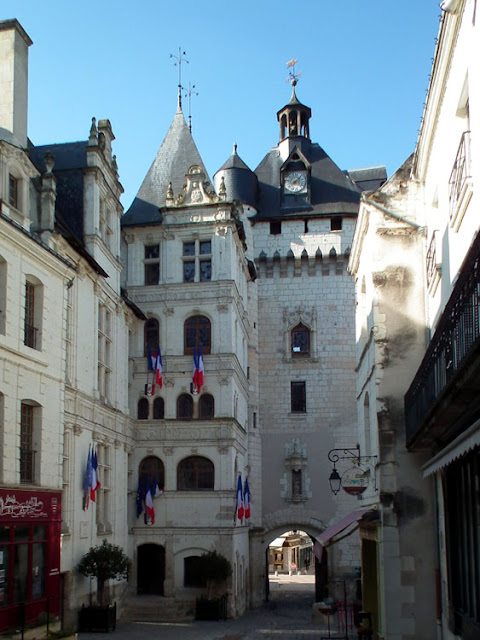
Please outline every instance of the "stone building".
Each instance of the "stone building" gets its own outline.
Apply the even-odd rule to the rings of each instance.
[[[378,637],[405,639],[433,636],[435,624],[440,638],[474,638],[480,635],[478,538],[479,524],[478,496],[479,474],[478,342],[479,230],[475,184],[479,163],[479,149],[475,139],[479,108],[479,42],[475,1],[454,0],[441,3],[442,12],[422,121],[414,154],[382,187],[362,197],[349,268],[356,279],[357,303],[357,403],[362,443],[378,456],[380,521],[376,527],[361,527],[365,606],[374,611]]]
[[[343,172],[310,136],[311,109],[298,101],[294,85],[289,102],[277,113],[279,141],[252,172],[235,150],[211,181],[182,114],[180,99],[171,126],[131,207],[123,216],[119,199],[122,191],[112,147],[114,136],[109,120],[92,121],[88,138],[81,142],[36,146],[27,139],[27,53],[30,40],[17,21],[4,21],[0,27],[2,96],[11,96],[1,105],[1,166],[2,236],[0,270],[0,351],[4,368],[2,387],[2,497],[43,490],[57,500],[40,525],[50,527],[48,564],[22,565],[23,575],[49,576],[18,591],[14,577],[19,551],[12,519],[7,547],[2,625],[9,625],[22,597],[33,598],[32,621],[51,594],[67,626],[75,624],[77,607],[94,597],[95,586],[75,571],[82,554],[105,538],[125,548],[133,561],[128,582],[109,585],[128,615],[153,597],[159,615],[193,616],[196,597],[204,593],[204,582],[196,569],[198,555],[216,549],[230,561],[233,571],[228,586],[228,615],[241,615],[247,607],[260,605],[268,594],[266,560],[269,543],[287,531],[302,530],[328,545],[369,510],[354,510],[351,495],[330,493],[328,452],[354,447],[357,439],[355,386],[354,279],[346,270],[362,190],[378,188],[385,179],[384,167]],[[346,581],[354,597],[360,563],[358,539],[346,538],[324,551],[317,573],[317,598],[329,592],[328,577]],[[236,489],[248,480],[251,493],[250,518],[236,516]],[[99,487],[90,503],[83,486],[93,456]],[[36,452],[35,474],[22,475],[26,452]],[[203,384],[192,383],[192,363],[203,361]],[[34,524],[26,544],[36,545]],[[31,442],[22,441],[30,424]]]
[[[35,146],[27,138],[27,82],[30,39],[16,19],[0,23],[1,96],[0,123],[0,198],[1,202],[0,271],[0,347],[2,370],[0,391],[1,451],[1,483],[0,494],[2,530],[9,535],[1,541],[0,626],[18,625],[18,604],[26,601],[26,622],[34,622],[49,600],[50,610],[63,616],[67,626],[76,625],[76,610],[81,602],[89,602],[91,584],[74,571],[82,554],[108,534],[109,539],[127,548],[126,505],[128,452],[131,446],[127,393],[129,328],[144,320],[143,314],[121,294],[120,283],[120,185],[111,146],[113,134],[108,120],[92,123],[88,140],[71,144]],[[100,484],[93,507],[82,509],[82,487],[88,455],[95,446]]]

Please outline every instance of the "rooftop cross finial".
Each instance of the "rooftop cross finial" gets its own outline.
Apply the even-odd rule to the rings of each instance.
[[[200,95],[195,91],[193,90],[197,87],[195,85],[191,85],[190,81],[189,80],[188,90],[182,87],[182,88],[185,92],[185,97],[188,97],[188,114],[189,112],[188,118],[189,126],[190,134],[192,130],[191,119],[191,99],[192,95],[196,96]]]
[[[174,66],[178,66],[178,107],[181,111],[182,103],[182,99],[181,92],[182,88],[181,81],[181,68],[182,62],[186,62],[188,65],[189,61],[185,57],[187,52],[183,51],[180,46],[178,50],[178,56],[170,53],[170,58],[172,58],[177,62],[174,62]]]
[[[289,70],[288,74],[288,78],[285,80],[288,82],[293,86],[291,87],[295,87],[298,82],[299,78],[300,78],[301,72],[296,73],[295,70],[295,66],[297,62],[297,59],[290,59],[286,64],[286,65]]]

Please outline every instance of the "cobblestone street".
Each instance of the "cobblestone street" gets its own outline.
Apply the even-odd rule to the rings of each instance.
[[[173,624],[171,623],[119,622],[115,634],[116,639],[142,640],[146,638],[164,640],[188,640],[193,639],[212,640],[318,640],[323,635],[327,635],[327,628],[324,624],[312,623],[312,606],[314,602],[314,575],[286,576],[270,577],[270,597],[269,602],[237,619],[215,622],[196,621]],[[94,633],[78,633],[79,640],[97,640],[104,634]],[[335,638],[336,623],[332,620],[332,638]]]

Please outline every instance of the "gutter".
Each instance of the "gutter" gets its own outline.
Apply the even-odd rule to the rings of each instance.
[[[366,197],[362,197],[362,201],[374,207],[397,220],[406,224],[412,227],[417,230],[422,229],[421,225],[418,224],[408,219],[370,199]]]

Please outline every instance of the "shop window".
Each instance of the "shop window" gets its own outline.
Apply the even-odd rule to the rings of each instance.
[[[29,347],[37,350],[41,350],[41,336],[43,305],[43,286],[39,280],[32,276],[27,276],[25,284],[25,292],[24,301],[25,305],[24,322],[24,344]]]
[[[291,382],[291,413],[306,413],[306,384],[303,380],[302,382]]]
[[[211,240],[196,240],[183,243],[183,282],[206,282],[211,280],[212,268],[212,245]]]
[[[191,587],[202,588],[206,586],[206,580],[202,568],[200,556],[190,556],[185,558],[184,559],[184,587]]]
[[[214,418],[214,397],[209,394],[203,394],[199,400],[199,419],[203,420],[207,420],[213,418]]]
[[[207,317],[200,315],[196,316],[193,316],[187,319],[184,325],[184,354],[189,355],[193,354],[193,350],[201,347],[202,355],[210,354],[211,350],[211,325],[210,321]]]
[[[300,323],[291,330],[291,355],[296,358],[301,357],[306,357],[310,356],[310,329],[302,323]]]
[[[148,349],[149,347],[152,354],[156,353],[159,343],[159,323],[157,319],[153,318],[149,318],[145,323],[144,328],[144,356],[146,357],[148,353]]]
[[[192,419],[193,415],[193,400],[191,396],[187,394],[183,394],[178,397],[177,402],[177,419],[188,420]]]
[[[140,420],[148,420],[149,412],[149,404],[147,399],[146,398],[142,398],[138,401],[137,410],[137,419]]]
[[[155,399],[153,405],[153,419],[157,420],[162,419],[164,419],[164,399],[160,397],[156,398]]]
[[[181,461],[177,468],[177,489],[180,491],[186,491],[190,490],[194,491],[209,490],[214,490],[214,466],[212,462],[206,458],[199,456],[191,456]]]
[[[144,250],[144,285],[158,285],[160,273],[159,268],[159,244],[153,245],[145,245]]]

